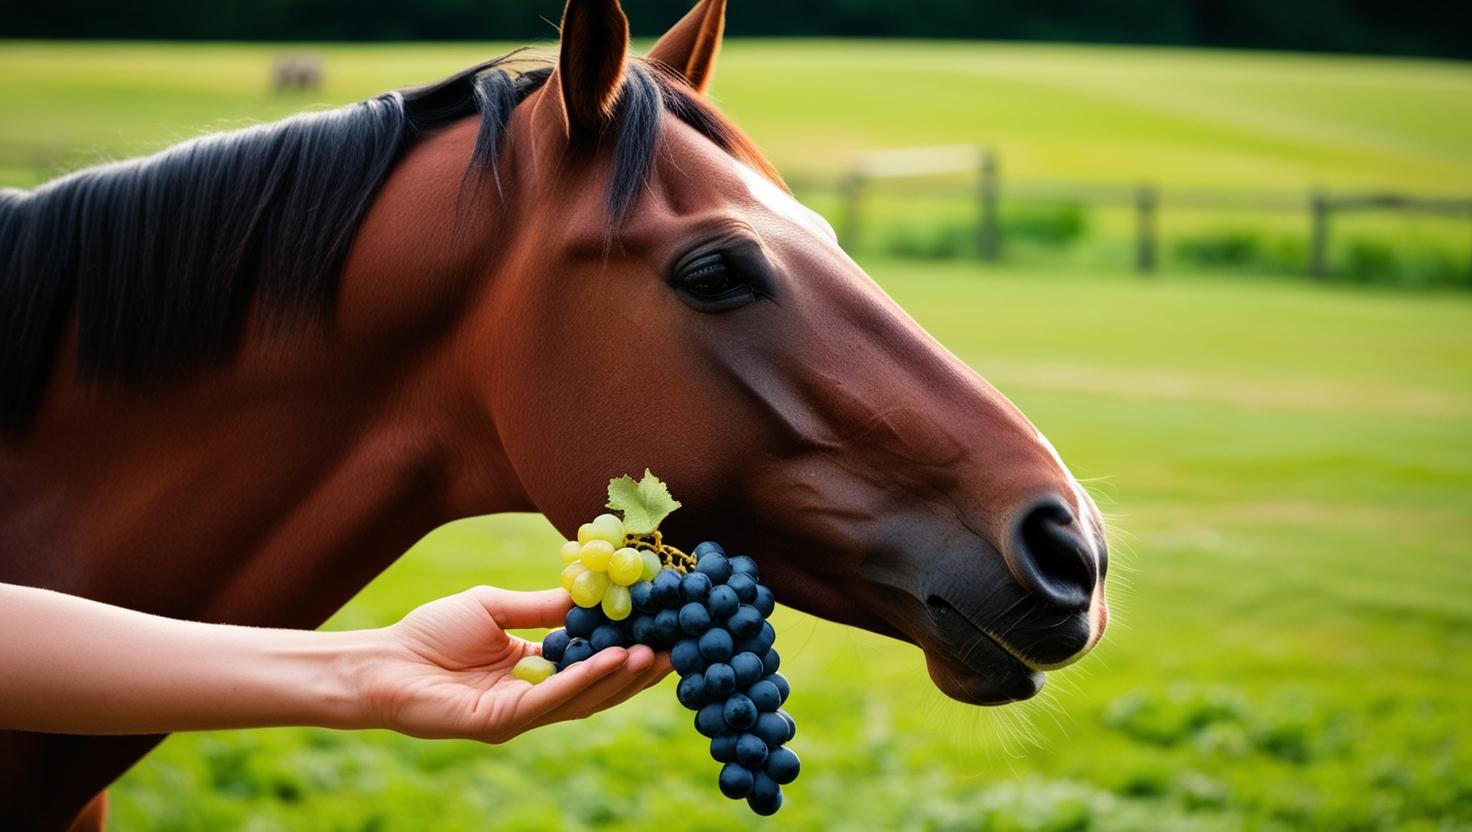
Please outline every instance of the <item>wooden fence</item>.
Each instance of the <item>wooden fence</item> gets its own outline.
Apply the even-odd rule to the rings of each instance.
[[[1441,197],[1389,192],[1360,193],[1317,191],[1305,195],[1248,193],[1216,189],[1162,188],[1149,182],[1132,185],[1066,182],[1008,182],[1005,193],[1007,201],[1056,203],[1132,209],[1134,219],[1134,267],[1140,274],[1152,274],[1159,265],[1159,218],[1162,211],[1246,211],[1258,213],[1299,213],[1306,218],[1309,243],[1303,269],[1308,276],[1321,280],[1329,276],[1330,236],[1334,217],[1354,213],[1377,212],[1472,218],[1472,198]],[[998,156],[978,146],[955,145],[874,152],[861,157],[840,180],[839,237],[845,246],[857,246],[864,229],[864,206],[877,182],[951,177],[947,183],[927,188],[929,193],[949,193],[976,201],[976,250],[982,261],[1000,260],[1004,244],[999,215],[1003,184]],[[970,184],[956,185],[958,175]]]

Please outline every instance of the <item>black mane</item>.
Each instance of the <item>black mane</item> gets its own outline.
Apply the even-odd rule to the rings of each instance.
[[[510,54],[424,87],[386,94],[331,111],[296,116],[273,124],[201,137],[144,158],[85,169],[28,191],[0,190],[0,433],[17,434],[29,425],[43,396],[71,315],[77,318],[76,378],[80,383],[129,385],[176,378],[229,359],[241,340],[244,315],[252,303],[270,321],[292,325],[330,322],[346,257],[365,213],[397,161],[424,137],[465,116],[481,118],[466,184],[499,188],[496,164],[505,127],[518,104],[546,82],[552,70],[549,61]],[[607,206],[610,233],[635,200],[650,172],[662,113],[672,113],[730,152],[747,157],[750,146],[739,133],[659,65],[631,60],[608,138],[614,142],[614,173]]]

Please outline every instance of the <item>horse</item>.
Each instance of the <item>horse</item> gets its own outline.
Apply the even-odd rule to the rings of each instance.
[[[756,556],[781,601],[818,616],[908,641],[922,648],[932,682],[953,699],[977,705],[1022,701],[1097,643],[1107,622],[1105,529],[1099,511],[1045,438],[1008,400],[912,321],[840,248],[828,223],[795,200],[754,144],[708,99],[724,26],[724,0],[701,0],[642,57],[630,55],[627,20],[617,0],[567,0],[556,58],[517,51],[431,84],[272,124],[202,137],[145,158],[83,170],[28,191],[0,191],[0,580],[54,589],[168,617],[313,629],[426,532],[458,517],[538,511],[566,536],[599,507],[609,477],[652,467],[687,505],[665,524],[672,540],[712,537]],[[107,785],[163,738],[158,736],[76,736],[0,733],[0,828],[100,829]]]

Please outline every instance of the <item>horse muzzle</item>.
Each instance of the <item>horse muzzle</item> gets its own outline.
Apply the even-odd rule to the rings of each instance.
[[[1083,658],[1097,643],[1109,619],[1102,586],[1108,558],[1101,535],[1074,516],[1063,500],[1050,496],[1027,505],[1009,526],[1000,546],[942,555],[928,570],[923,596],[925,614],[911,634],[926,652],[931,677],[946,694],[965,703],[992,705],[1024,700],[1038,694],[1045,682],[1044,672],[1061,669]]]

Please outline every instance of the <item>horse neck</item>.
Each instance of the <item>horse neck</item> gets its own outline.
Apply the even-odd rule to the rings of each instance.
[[[493,415],[462,389],[461,368],[449,348],[473,285],[476,241],[445,237],[453,223],[422,209],[427,204],[455,206],[454,198],[433,190],[456,190],[470,140],[456,127],[405,157],[366,216],[344,270],[337,314],[328,334],[250,335],[229,365],[184,383],[141,389],[82,389],[73,382],[74,348],[62,350],[39,419],[22,441],[0,445],[0,580],[47,586],[169,615],[262,624],[312,626],[320,622],[429,529],[458,516],[529,508],[498,444]]]

